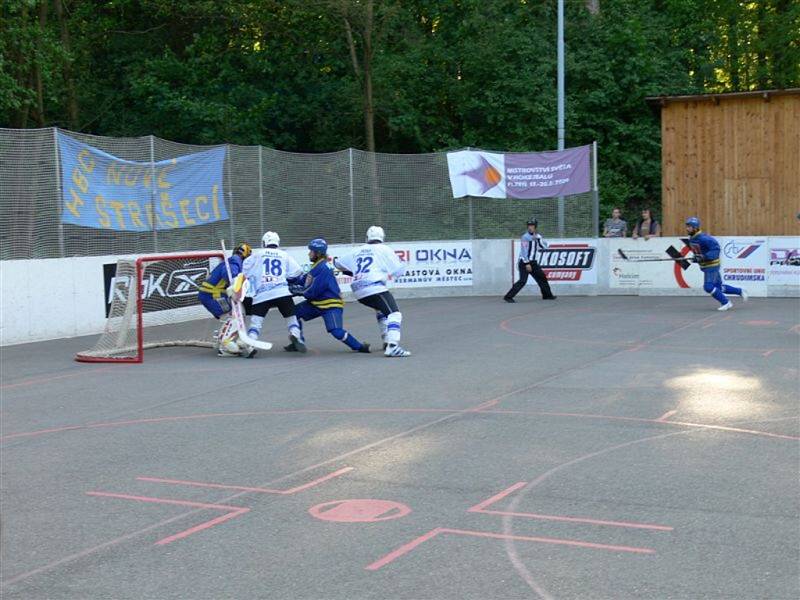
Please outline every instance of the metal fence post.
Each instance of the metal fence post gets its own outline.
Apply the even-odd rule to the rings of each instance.
[[[231,144],[226,144],[226,166],[228,174],[228,191],[229,205],[228,210],[229,216],[231,246],[235,248],[237,244],[235,237],[235,223],[234,200],[232,190],[233,187],[231,171]]]
[[[151,212],[152,216],[153,244],[155,253],[159,252],[158,240],[158,236],[157,232],[158,228],[158,221],[155,202],[156,188],[155,160],[154,145],[154,137],[152,134],[149,136],[150,152],[151,180],[150,185]]]
[[[354,186],[353,163],[353,149],[349,147],[349,187],[350,205],[351,243],[355,244],[355,217]]]
[[[259,143],[258,148],[258,166],[259,188],[260,216],[261,233],[265,231],[264,214],[263,180],[263,174],[262,159],[263,157],[262,152],[263,148]]]
[[[58,128],[54,127],[53,130],[55,165],[57,198],[58,206],[58,224],[59,246],[60,257],[65,257],[65,241],[64,234],[63,211],[64,209],[60,170],[60,162],[58,138]]]

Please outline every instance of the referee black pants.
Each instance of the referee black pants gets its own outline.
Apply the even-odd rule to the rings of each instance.
[[[529,263],[532,268],[530,274],[526,268],[526,264],[519,260],[518,265],[519,278],[505,296],[505,298],[513,298],[525,285],[529,275],[534,278],[540,289],[543,299],[547,299],[553,296],[549,283],[543,270],[535,260]]]

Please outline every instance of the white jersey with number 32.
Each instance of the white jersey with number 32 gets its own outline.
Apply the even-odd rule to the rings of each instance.
[[[353,253],[336,259],[335,266],[353,273],[351,288],[355,298],[359,299],[387,291],[386,282],[390,276],[397,277],[405,273],[405,267],[391,248],[381,243],[365,244],[356,249]]]
[[[288,288],[287,278],[296,277],[302,274],[302,269],[296,261],[284,251],[277,248],[265,248],[253,253],[245,262],[243,266],[243,272],[249,283],[250,289],[248,295],[252,295],[254,304],[291,295]]]

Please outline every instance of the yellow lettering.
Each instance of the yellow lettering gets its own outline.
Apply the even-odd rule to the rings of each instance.
[[[126,229],[125,219],[124,214],[121,212],[125,205],[121,202],[117,201],[109,201],[108,203],[111,208],[115,211],[119,227],[122,230]]]
[[[125,178],[125,185],[129,187],[134,187],[138,180],[141,171],[141,167],[134,167],[132,166],[128,168]]]
[[[111,227],[111,221],[108,213],[104,210],[105,206],[105,201],[102,195],[98,194],[95,198],[95,208],[99,218],[99,222],[102,228],[107,229]]]
[[[200,195],[195,198],[196,215],[203,221],[208,221],[210,214],[201,209],[201,205],[206,205],[208,202],[208,197],[204,195]]]
[[[142,229],[146,228],[140,219],[140,211],[139,206],[136,202],[132,201],[128,203],[128,209],[132,223],[136,227]]]
[[[218,187],[216,184],[212,186],[212,207],[216,218],[218,221],[221,217],[219,206],[218,195]]]
[[[152,171],[150,167],[148,167],[144,170],[142,180],[142,184],[144,188],[149,189],[151,184],[152,176]]]
[[[172,164],[161,169],[159,171],[157,179],[158,179],[158,187],[163,189],[172,187],[172,183],[164,179],[169,172],[171,170],[175,168],[177,162],[176,159],[172,159]]]
[[[84,149],[78,154],[77,159],[83,169],[87,173],[91,173],[94,169],[96,165],[94,159],[91,155],[89,149]],[[88,161],[85,161],[86,156],[90,157]]]
[[[153,229],[153,207],[152,203],[149,203],[145,205],[145,210],[148,221],[149,227]]]
[[[169,228],[176,228],[180,225],[176,214],[172,207],[171,201],[168,192],[161,192],[161,213],[166,217],[170,217],[170,220],[164,222]]]
[[[83,193],[88,193],[89,189],[89,183],[87,179],[83,173],[75,166],[72,173],[72,180],[78,187]]]
[[[107,169],[106,178],[106,183],[113,183],[119,186],[122,172],[124,170],[124,166],[118,165],[111,161]]]
[[[70,192],[74,202],[66,202],[65,204],[68,210],[77,218],[81,217],[78,207],[84,205],[84,200],[77,194],[75,190],[71,188]]]
[[[181,199],[178,203],[181,209],[181,213],[183,217],[185,227],[186,226],[195,225],[197,224],[195,220],[191,218],[187,209],[191,201],[187,198],[185,199]]]

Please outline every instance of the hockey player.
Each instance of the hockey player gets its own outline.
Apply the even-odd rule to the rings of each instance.
[[[211,272],[204,282],[199,286],[198,299],[215,318],[223,321],[216,338],[219,356],[238,356],[241,350],[236,342],[237,332],[233,330],[234,324],[230,317],[231,303],[229,297],[238,292],[228,280],[228,273],[225,263],[221,262]],[[235,248],[231,256],[227,260],[230,269],[231,275],[235,280],[242,271],[243,263],[252,253],[252,248],[245,242]]]
[[[257,339],[260,335],[265,317],[271,308],[277,308],[286,321],[290,341],[296,351],[306,353],[306,347],[302,340],[301,330],[295,314],[295,306],[288,284],[288,280],[295,280],[303,275],[302,267],[284,251],[279,249],[280,237],[276,232],[268,231],[262,237],[263,250],[254,254],[244,262],[244,274],[249,283],[251,302],[248,312],[250,316],[248,331],[250,337]],[[245,357],[251,358],[257,350],[248,346],[241,352]]]
[[[701,230],[700,220],[696,217],[690,217],[685,222],[686,230],[690,237],[689,244],[694,254],[692,260],[698,263],[704,275],[704,284],[703,289],[717,300],[721,305],[717,310],[725,312],[734,306],[725,295],[739,295],[745,303],[749,298],[745,290],[724,284],[720,274],[720,246],[716,239]]]
[[[348,275],[352,276],[351,290],[358,302],[376,311],[376,315],[384,344],[384,354],[388,357],[407,357],[412,354],[400,346],[402,315],[393,296],[387,289],[387,280],[390,275],[396,277],[404,273],[405,267],[391,248],[385,245],[385,232],[380,226],[370,226],[366,234],[366,243],[347,256],[338,258],[334,262],[335,266]]]
[[[344,304],[339,287],[333,272],[327,263],[327,242],[323,239],[317,238],[308,243],[309,255],[312,265],[303,285],[293,285],[290,289],[293,294],[305,296],[306,300],[296,306],[296,316],[301,322],[300,327],[302,331],[302,321],[309,321],[321,316],[324,320],[327,331],[335,338],[357,352],[370,353],[370,346],[366,343],[362,343],[343,328],[343,308]],[[283,347],[287,351],[298,351],[294,344]]]

